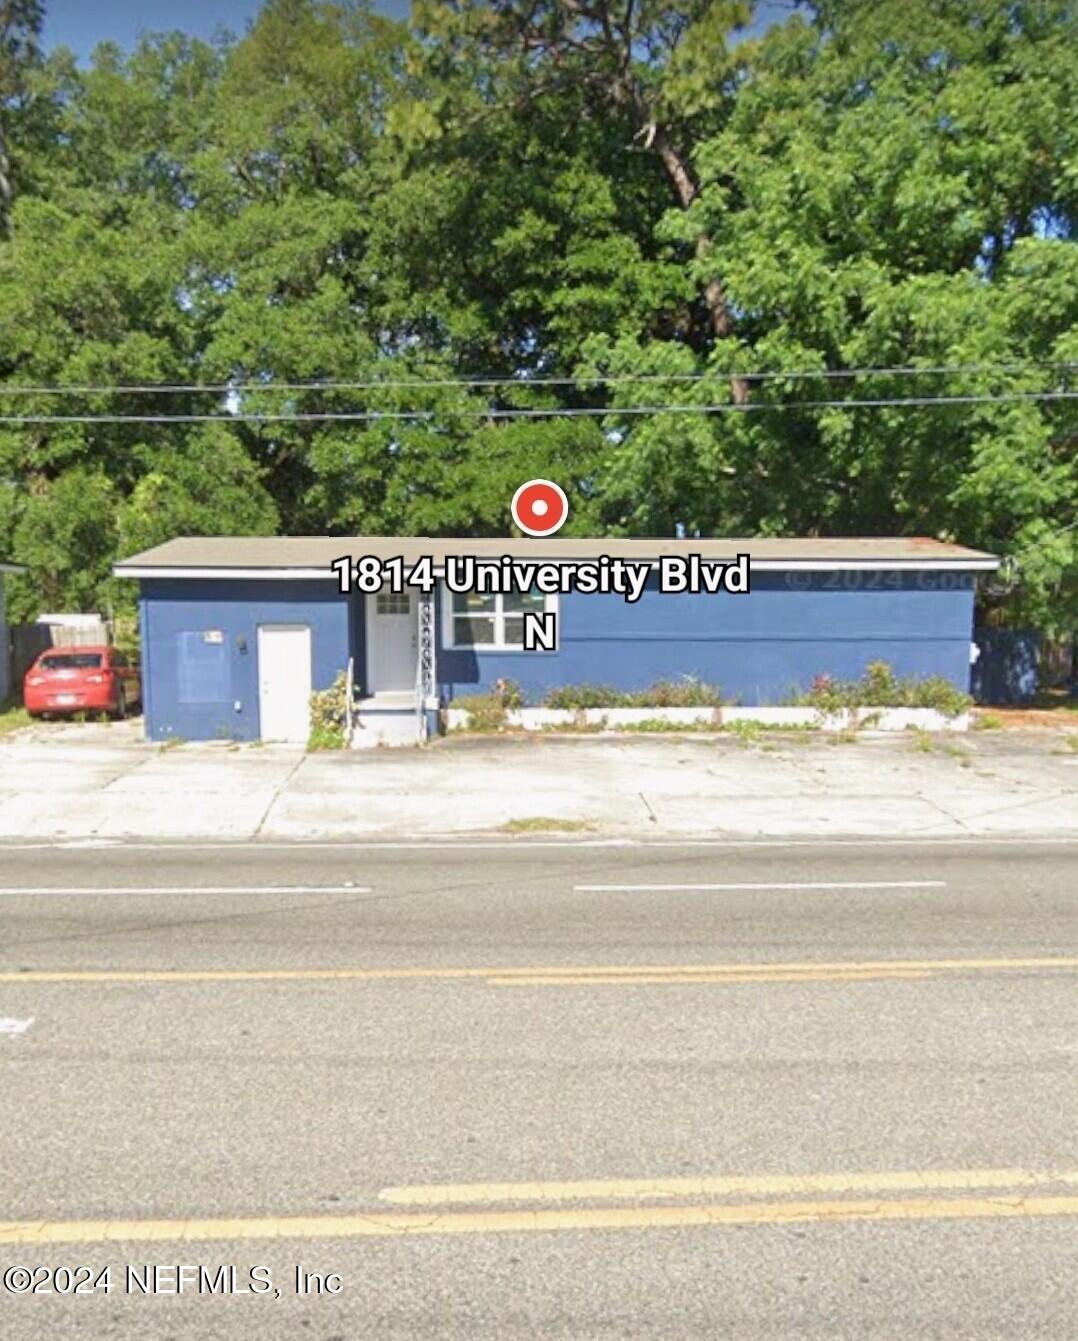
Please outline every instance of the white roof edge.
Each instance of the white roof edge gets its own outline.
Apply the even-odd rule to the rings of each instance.
[[[10,563],[4,563],[0,562],[0,573],[10,573],[14,574],[23,573],[27,571],[26,565],[22,565]]]
[[[804,571],[809,572],[856,571],[961,571],[990,572],[998,569],[1000,561],[994,557],[914,559],[831,559],[807,560],[752,559],[750,554],[750,569],[758,571]],[[114,576],[133,579],[154,578],[181,578],[205,580],[330,580],[337,576],[329,567],[260,568],[130,565],[121,563],[113,566]],[[541,562],[556,563],[594,562],[593,560],[552,559]],[[445,572],[443,567],[435,565],[432,570],[437,574]]]

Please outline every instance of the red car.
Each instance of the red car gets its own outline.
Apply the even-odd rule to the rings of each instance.
[[[67,648],[51,648],[41,653],[26,673],[23,689],[24,706],[32,716],[86,712],[107,713],[118,719],[125,717],[129,708],[141,704],[141,682],[139,670],[130,664],[124,654],[110,646],[79,646]]]

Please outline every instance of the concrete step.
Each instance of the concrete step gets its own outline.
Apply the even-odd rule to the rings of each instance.
[[[373,748],[378,746],[395,747],[415,746],[419,740],[419,722],[414,695],[399,693],[372,696],[359,702],[354,713],[354,728],[351,746],[355,749]]]

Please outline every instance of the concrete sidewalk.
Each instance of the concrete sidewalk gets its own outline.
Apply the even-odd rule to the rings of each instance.
[[[0,741],[0,838],[345,839],[571,830],[611,836],[785,836],[870,835],[951,837],[970,834],[1078,835],[1078,733],[1055,730],[977,732],[958,738],[862,734],[851,740],[765,733],[753,742],[729,734],[672,736],[463,738],[444,740],[424,749],[308,754],[298,747],[195,743],[165,748],[143,741],[139,722],[38,725]]]

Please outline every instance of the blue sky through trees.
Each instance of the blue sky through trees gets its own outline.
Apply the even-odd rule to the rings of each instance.
[[[178,29],[208,40],[220,29],[241,35],[261,7],[261,0],[95,0],[46,0],[45,44],[49,48],[64,45],[70,47],[81,60],[87,60],[97,43],[111,39],[127,50],[133,46],[141,33]],[[794,6],[789,0],[760,4],[759,23],[764,26],[787,17]],[[404,18],[410,9],[410,0],[377,0],[376,9],[393,17]]]

